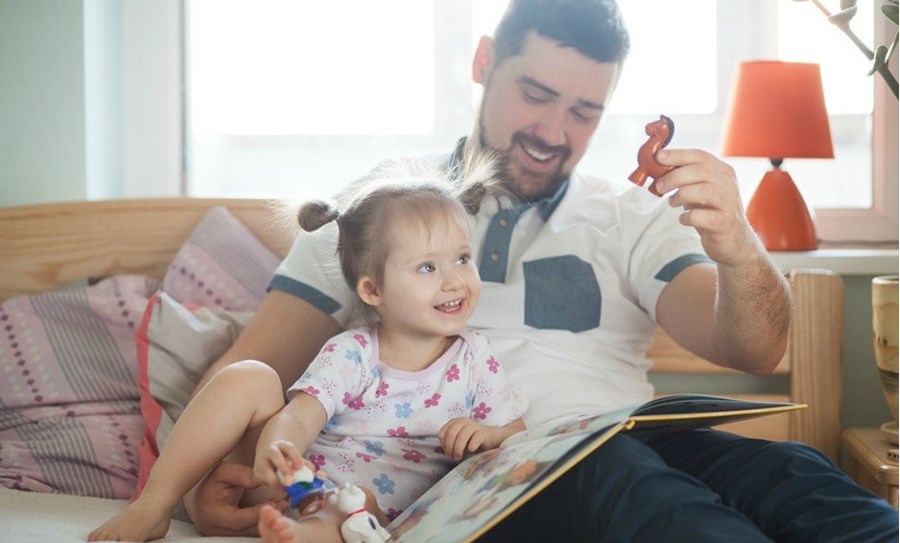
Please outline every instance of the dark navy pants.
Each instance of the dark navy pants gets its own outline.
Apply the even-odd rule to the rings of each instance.
[[[661,542],[719,543],[772,541],[897,543],[898,539],[898,513],[887,502],[860,488],[820,452],[803,444],[749,439],[723,432],[703,429],[662,435],[622,434],[613,438],[485,535],[480,541],[514,542],[560,541]]]

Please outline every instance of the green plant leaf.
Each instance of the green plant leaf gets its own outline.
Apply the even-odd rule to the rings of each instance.
[[[891,6],[887,5],[882,5],[881,8],[882,11],[885,16],[896,25],[898,24],[898,6],[896,5]]]

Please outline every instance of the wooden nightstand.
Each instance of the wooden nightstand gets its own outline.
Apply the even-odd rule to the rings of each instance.
[[[889,501],[896,509],[898,505],[898,466],[896,461],[889,460],[887,453],[888,449],[896,449],[895,445],[890,444],[883,436],[879,428],[850,428],[843,431],[842,442],[850,455],[850,474],[856,482]]]

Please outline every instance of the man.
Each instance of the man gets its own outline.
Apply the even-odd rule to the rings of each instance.
[[[715,363],[755,374],[770,373],[785,350],[790,309],[789,288],[745,220],[733,169],[707,153],[695,150],[663,150],[656,158],[674,169],[656,182],[662,200],[639,188],[610,183],[574,174],[610,98],[628,48],[628,37],[613,0],[513,0],[493,38],[481,38],[473,63],[473,79],[485,88],[476,128],[449,160],[453,168],[465,148],[492,148],[504,158],[504,176],[517,201],[486,200],[474,223],[484,297],[470,324],[488,337],[502,358],[513,384],[530,398],[529,426],[575,414],[613,410],[650,399],[645,352],[657,323],[679,344]],[[751,541],[788,540],[873,541],[898,538],[896,511],[855,485],[818,452],[802,445],[751,440],[707,429],[664,436],[617,436],[485,536],[496,541],[642,540]],[[287,387],[294,382],[327,338],[341,330],[348,291],[324,264],[333,258],[333,247],[317,247],[301,238],[277,271],[267,298],[240,338],[205,376],[234,361],[253,358],[272,364]],[[226,462],[185,503],[201,532],[213,534],[253,534],[257,510],[235,509],[244,487],[256,486],[247,468]]]

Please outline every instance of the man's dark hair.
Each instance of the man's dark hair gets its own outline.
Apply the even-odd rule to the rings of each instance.
[[[540,35],[558,42],[563,46],[573,48],[585,56],[599,62],[621,62],[627,54],[630,42],[621,14],[614,0],[511,0],[496,30],[494,37],[495,46],[493,61],[495,67],[511,56],[520,54],[526,37],[533,30]]]

